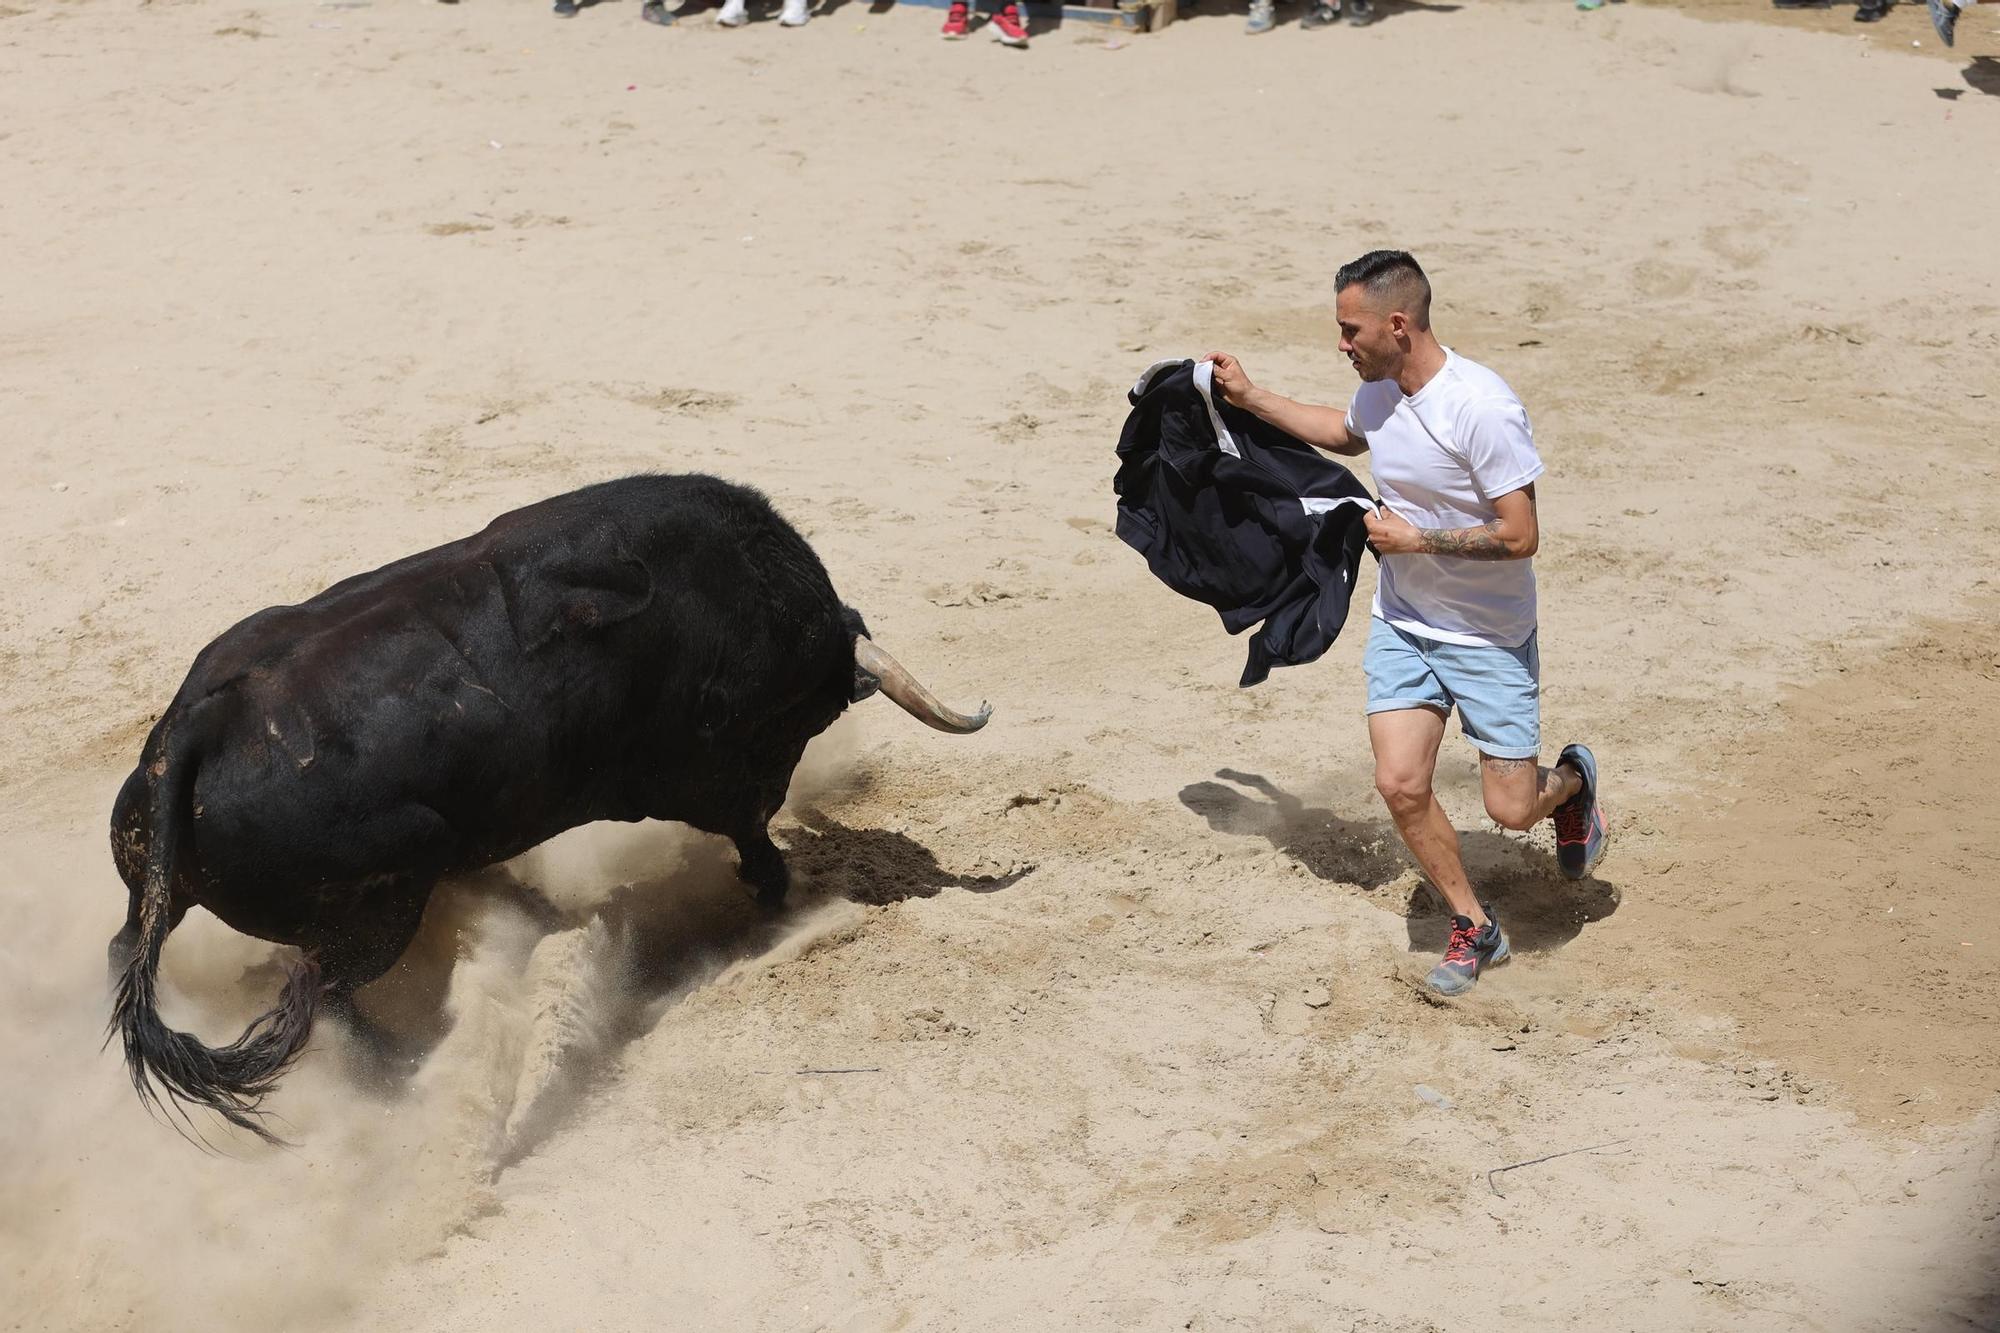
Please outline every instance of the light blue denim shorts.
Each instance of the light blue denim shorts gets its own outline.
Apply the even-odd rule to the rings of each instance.
[[[1459,645],[1411,634],[1374,617],[1364,656],[1368,714],[1430,706],[1448,713],[1456,706],[1464,734],[1481,753],[1498,758],[1529,759],[1539,755],[1539,668],[1538,633],[1516,648]]]

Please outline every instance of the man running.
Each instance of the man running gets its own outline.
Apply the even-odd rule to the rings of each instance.
[[[1304,404],[1255,386],[1233,355],[1212,353],[1213,381],[1229,401],[1307,443],[1341,456],[1369,452],[1382,509],[1367,519],[1370,546],[1382,557],[1365,662],[1368,719],[1377,786],[1402,838],[1454,913],[1448,951],[1427,979],[1431,989],[1450,996],[1471,988],[1481,969],[1506,961],[1509,943],[1492,913],[1477,899],[1463,868],[1456,832],[1432,791],[1436,760],[1451,709],[1480,754],[1485,809],[1503,827],[1522,831],[1553,815],[1561,871],[1582,879],[1601,856],[1606,841],[1594,756],[1583,744],[1566,745],[1554,768],[1541,768],[1536,591],[1530,560],[1539,545],[1534,483],[1543,472],[1523,405],[1500,376],[1441,345],[1430,329],[1431,284],[1413,257],[1402,251],[1374,251],[1338,269],[1335,282],[1340,345],[1362,382],[1348,409]]]

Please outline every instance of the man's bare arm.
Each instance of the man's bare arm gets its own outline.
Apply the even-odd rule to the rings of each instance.
[[[1539,545],[1539,531],[1533,484],[1500,497],[1494,503],[1499,516],[1485,524],[1465,529],[1422,529],[1387,511],[1366,518],[1370,545],[1381,555],[1421,553],[1484,561],[1524,559],[1534,555]]]
[[[1368,450],[1366,440],[1346,429],[1344,408],[1307,404],[1255,387],[1239,405],[1284,432],[1325,451],[1342,456],[1356,456]]]
[[[1353,456],[1367,451],[1366,439],[1347,430],[1344,409],[1302,403],[1253,385],[1237,359],[1225,353],[1211,353],[1206,359],[1214,364],[1213,383],[1226,400],[1300,440],[1334,454]]]
[[[1476,560],[1494,561],[1521,558],[1506,542],[1500,532],[1500,523],[1496,520],[1477,527],[1465,529],[1418,529],[1420,540],[1419,550],[1424,553]]]

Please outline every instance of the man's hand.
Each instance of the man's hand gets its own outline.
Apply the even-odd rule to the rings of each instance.
[[[1384,506],[1364,515],[1364,523],[1368,534],[1367,543],[1378,555],[1412,554],[1424,552],[1423,533],[1413,525]]]
[[[1256,386],[1252,383],[1239,360],[1227,353],[1211,352],[1201,359],[1214,364],[1212,383],[1229,404],[1248,410],[1250,397],[1256,392]]]

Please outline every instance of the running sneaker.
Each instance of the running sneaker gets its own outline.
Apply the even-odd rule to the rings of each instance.
[[[968,36],[969,6],[961,0],[956,0],[949,9],[947,18],[942,28],[942,37],[947,40],[962,40]]]
[[[991,17],[990,24],[995,40],[1008,47],[1025,48],[1028,44],[1028,33],[1016,4],[1009,2]]]
[[[1316,30],[1336,24],[1341,16],[1340,4],[1323,2],[1310,5],[1306,13],[1301,17],[1300,27],[1305,30]]]
[[[1948,48],[1954,45],[1955,25],[1961,11],[1951,0],[1928,0],[1929,13],[1934,27],[1940,38]]]
[[[1356,27],[1367,26],[1375,20],[1376,14],[1370,0],[1348,0],[1344,12],[1348,25]]]
[[[1444,958],[1427,976],[1426,983],[1433,992],[1443,995],[1457,995],[1469,990],[1475,983],[1481,970],[1502,964],[1511,956],[1506,936],[1489,910],[1486,925],[1475,928],[1468,917],[1454,915],[1451,919],[1452,929]]]
[[[1556,827],[1558,864],[1563,874],[1572,880],[1584,878],[1603,855],[1608,834],[1599,797],[1598,772],[1592,751],[1582,744],[1570,744],[1563,749],[1557,765],[1567,764],[1582,776],[1583,784],[1578,792],[1554,811],[1552,817]]]
[[[727,0],[715,20],[719,25],[727,27],[737,27],[745,25],[748,21],[747,10],[747,0]]]
[[[808,23],[811,17],[811,0],[784,0],[779,21],[780,25],[786,27],[801,27]]]
[[[1274,0],[1251,0],[1245,30],[1247,34],[1254,35],[1271,31],[1275,26]]]

